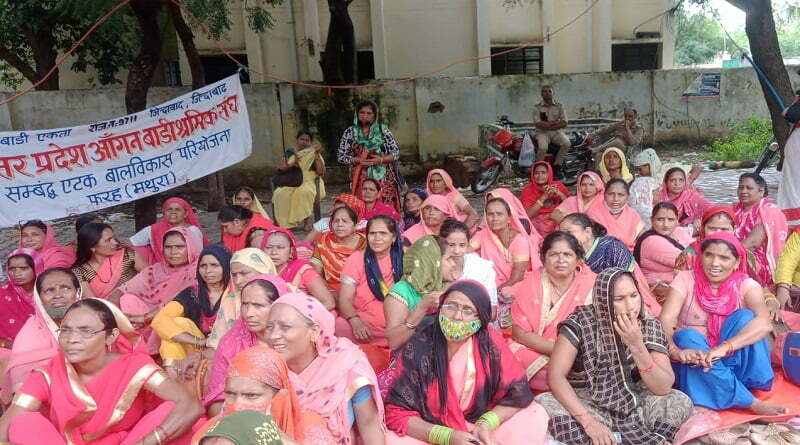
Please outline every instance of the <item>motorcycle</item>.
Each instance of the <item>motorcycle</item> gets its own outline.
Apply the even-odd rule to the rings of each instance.
[[[530,167],[521,167],[518,162],[525,134],[515,135],[509,130],[514,123],[504,115],[496,122],[503,128],[491,137],[485,148],[489,152],[490,156],[483,160],[471,186],[473,193],[480,194],[486,192],[494,186],[504,171],[509,176],[515,177],[530,178]],[[568,135],[571,147],[565,156],[563,165],[560,171],[562,177],[555,178],[568,186],[574,185],[577,181],[578,176],[583,172],[594,168],[594,162],[592,152],[590,148],[591,142],[586,131],[575,131]],[[552,164],[559,149],[557,145],[550,143],[544,160]],[[535,135],[530,135],[534,145],[534,150],[538,151]]]

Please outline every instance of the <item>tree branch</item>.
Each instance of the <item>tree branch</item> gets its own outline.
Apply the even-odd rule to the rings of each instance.
[[[4,60],[32,83],[36,83],[39,79],[38,75],[33,67],[32,67],[17,55],[4,46],[0,45],[0,59]]]
[[[737,8],[746,13],[750,12],[755,6],[752,1],[748,0],[725,0],[730,4]]]
[[[167,6],[176,31],[181,41],[182,46],[187,57],[191,71],[192,83],[192,88],[197,89],[205,85],[205,73],[199,53],[193,40],[194,36],[192,31],[184,19],[178,6],[171,2],[167,2]]]

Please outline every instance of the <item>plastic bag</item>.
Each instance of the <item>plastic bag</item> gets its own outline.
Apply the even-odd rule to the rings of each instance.
[[[532,166],[536,158],[535,148],[532,140],[529,133],[525,133],[522,144],[518,162],[520,167],[526,168]]]

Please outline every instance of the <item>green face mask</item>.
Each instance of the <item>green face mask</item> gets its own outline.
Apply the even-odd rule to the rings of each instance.
[[[70,306],[65,306],[54,308],[45,308],[48,315],[54,320],[59,320],[63,319],[66,313]]]
[[[440,328],[443,334],[448,341],[455,342],[465,340],[467,339],[479,331],[481,327],[481,323],[480,319],[469,321],[456,321],[448,318],[441,314],[439,314],[439,322]]]

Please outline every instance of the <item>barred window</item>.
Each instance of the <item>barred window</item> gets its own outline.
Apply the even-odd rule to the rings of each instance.
[[[494,57],[491,60],[492,75],[523,74],[541,74],[543,69],[542,62],[542,47],[538,46],[534,46],[524,48]],[[513,47],[491,47],[491,53],[495,54],[512,49]]]

